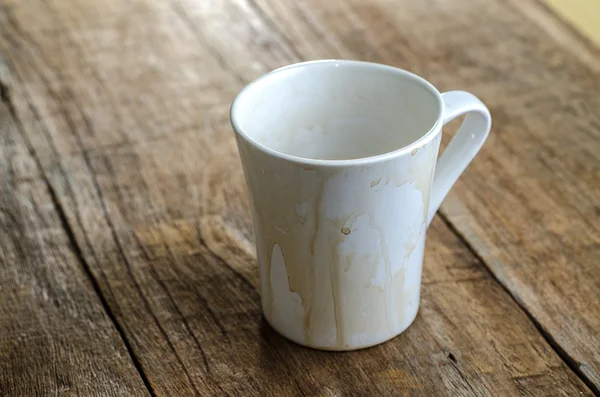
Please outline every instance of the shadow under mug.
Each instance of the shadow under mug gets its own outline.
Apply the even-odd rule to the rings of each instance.
[[[244,88],[232,103],[231,118],[250,195],[260,273],[261,304],[265,318],[275,330],[295,342],[310,347],[329,350],[353,350],[381,343],[403,332],[414,320],[418,311],[426,230],[442,201],[456,180],[480,149],[491,128],[490,113],[483,103],[469,92],[453,91],[442,94],[426,80],[398,68],[359,61],[325,60],[290,65],[262,76]],[[438,153],[443,125],[464,113],[466,119],[440,158]]]

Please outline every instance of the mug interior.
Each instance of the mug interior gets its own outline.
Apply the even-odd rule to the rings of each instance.
[[[365,158],[396,151],[420,140],[433,129],[441,115],[441,98],[439,92],[422,78],[400,69],[371,63],[352,61],[320,61],[292,65],[272,72],[251,83],[238,95],[232,106],[232,123],[237,132],[245,138],[274,151],[301,158],[320,160],[345,160]]]

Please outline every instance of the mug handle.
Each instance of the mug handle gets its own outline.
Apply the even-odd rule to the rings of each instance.
[[[428,226],[447,194],[458,178],[480,150],[489,133],[491,126],[491,115],[486,106],[473,94],[463,91],[450,91],[442,94],[444,104],[443,119],[443,126],[460,115],[466,114],[464,121],[454,137],[439,158],[435,169],[428,216]]]

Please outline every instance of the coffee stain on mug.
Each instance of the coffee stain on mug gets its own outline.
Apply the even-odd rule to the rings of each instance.
[[[377,171],[382,176],[372,181],[371,167],[347,167],[313,170],[263,159],[256,168],[246,163],[252,204],[254,210],[257,247],[261,268],[263,304],[265,315],[276,329],[298,342],[312,347],[339,350],[361,347],[376,342],[378,333],[392,336],[405,328],[408,320],[404,313],[414,298],[405,285],[406,265],[423,233],[409,233],[400,254],[396,253],[394,259],[386,238],[391,226],[377,213],[377,218],[367,212],[347,213],[347,209],[370,209],[370,200],[381,202],[391,195],[405,195],[404,190],[395,190],[404,186],[411,192],[420,191],[424,209],[422,223],[426,222],[427,204],[432,176],[430,167],[421,167],[436,154],[434,150],[419,151],[404,168],[387,167]],[[341,245],[349,238],[359,238],[365,229],[355,230],[353,224],[360,215],[367,215],[373,233],[368,234],[371,244],[379,245],[368,248],[372,257],[363,259],[364,253],[357,253],[349,244]],[[272,263],[275,250],[277,258],[286,269],[287,283],[281,282],[281,268],[276,273]],[[374,311],[355,309],[352,304],[365,299],[370,302]],[[368,281],[369,275],[379,283],[370,285],[360,284],[361,290],[348,290],[358,282]],[[296,316],[283,315],[281,311],[296,307]],[[275,183],[276,175],[289,175]],[[354,179],[361,180],[360,184],[347,184]],[[377,189],[365,188],[364,182]],[[282,292],[281,283],[290,294]],[[272,284],[278,279],[278,287]]]

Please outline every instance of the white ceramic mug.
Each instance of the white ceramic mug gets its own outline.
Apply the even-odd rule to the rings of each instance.
[[[386,341],[404,331],[415,319],[418,309],[426,229],[450,188],[479,150],[489,133],[491,120],[488,109],[472,94],[460,90],[441,94],[427,81],[404,70],[377,64],[353,61],[328,60],[296,64],[276,70],[256,80],[243,89],[232,104],[231,118],[249,190],[254,222],[263,312],[270,325],[284,336],[302,345],[329,350],[349,350],[367,347]],[[462,126],[436,164],[443,125],[462,114],[467,114]]]

